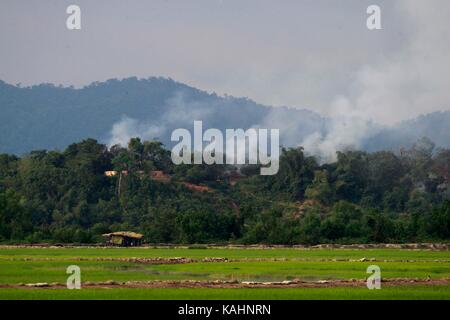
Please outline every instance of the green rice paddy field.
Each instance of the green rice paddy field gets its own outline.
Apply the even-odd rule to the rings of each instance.
[[[198,249],[176,248],[35,248],[0,247],[0,299],[450,299],[450,251],[413,250],[399,249],[304,249],[284,248],[254,249],[218,248]],[[407,285],[382,285],[381,290],[369,290],[363,285],[349,287],[333,286],[328,287],[270,288],[159,288],[139,287],[135,288],[116,286],[112,288],[102,286],[71,290],[61,287],[38,288],[23,286],[30,283],[56,283],[65,284],[67,279],[66,268],[70,265],[80,266],[82,283],[100,283],[110,281],[121,283],[132,281],[139,283],[160,280],[182,281],[187,280],[207,281],[222,280],[240,282],[274,282],[297,279],[310,282],[356,279],[365,280],[368,275],[365,271],[370,264],[380,266],[382,278],[386,280],[397,278],[416,280],[432,280],[429,285],[423,283]],[[174,258],[181,257],[193,259],[190,263],[176,264],[152,264],[135,261],[141,258]],[[229,261],[210,262],[202,261],[206,258],[225,258]],[[138,258],[133,261],[126,261],[127,258]]]

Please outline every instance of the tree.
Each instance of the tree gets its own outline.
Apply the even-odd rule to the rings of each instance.
[[[362,197],[368,181],[367,173],[368,169],[368,158],[366,152],[356,151],[349,151],[345,152],[337,152],[337,161],[336,168],[333,174],[334,174],[336,194],[337,198],[343,200],[348,200],[354,202],[359,202]]]
[[[329,204],[334,201],[334,197],[333,190],[328,181],[327,172],[322,170],[316,170],[314,179],[312,182],[307,188],[305,192],[305,195],[307,198],[317,200],[324,204]]]
[[[430,219],[428,221],[428,231],[431,236],[438,239],[450,239],[450,201],[446,201],[441,205],[433,208],[432,210]]]
[[[32,230],[32,226],[30,222],[30,215],[24,206],[24,199],[17,193],[13,190],[9,189],[4,192],[0,192],[0,240],[19,240],[24,238],[24,236]]]
[[[400,184],[400,179],[405,175],[405,169],[399,158],[393,153],[389,151],[380,151],[369,155],[368,162],[368,182],[365,192],[367,194],[371,194],[373,201],[370,205],[374,206],[381,207],[384,195],[392,191],[397,186]]]
[[[314,178],[314,172],[318,166],[314,157],[307,157],[304,155],[303,148],[293,148],[287,149],[283,148],[280,157],[280,166],[278,174],[266,178],[270,189],[276,192],[282,192],[287,194],[290,200],[300,200],[304,199],[306,187],[311,183]]]

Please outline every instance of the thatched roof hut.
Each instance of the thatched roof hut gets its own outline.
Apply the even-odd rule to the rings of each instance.
[[[108,233],[101,235],[107,238],[107,245],[128,246],[138,246],[142,244],[142,240],[144,236],[145,235],[133,232],[124,231],[120,231],[118,232]]]

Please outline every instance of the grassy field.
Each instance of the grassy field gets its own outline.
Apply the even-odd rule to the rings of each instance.
[[[307,259],[349,259],[374,258],[380,260],[419,260],[430,261],[439,259],[444,260],[450,260],[450,253],[446,251],[393,249],[307,249],[281,248],[249,249],[222,248],[218,249],[213,248],[201,249],[179,248],[113,248],[109,247],[91,248],[73,248],[69,247],[39,248],[19,248],[7,249],[0,247],[0,259],[13,258],[56,258],[60,259],[69,258],[87,258],[106,257],[115,258],[138,257],[148,258],[151,257],[183,257],[197,259],[202,259],[206,257],[225,257],[229,259],[262,259],[266,258]]]
[[[8,288],[4,286],[16,286],[20,283],[55,282],[64,284],[67,278],[66,267],[73,264],[80,266],[82,282],[101,282],[112,280],[119,282],[134,281],[175,280],[229,280],[266,282],[298,279],[308,281],[351,279],[364,279],[369,275],[365,272],[369,265],[375,264],[380,267],[383,279],[401,278],[416,279],[450,279],[450,255],[447,251],[389,249],[295,249],[287,248],[265,249],[198,249],[178,248],[174,249],[132,248],[0,248],[0,289],[0,299],[450,299],[450,286],[446,284],[429,286],[419,285],[384,287],[380,290],[369,290],[362,286],[356,287],[302,288],[191,288],[85,288],[81,290],[70,290],[58,288],[26,288],[20,287]],[[179,264],[162,264],[156,265],[122,260],[130,257],[143,258],[165,258],[182,257],[194,259],[193,263]],[[204,262],[203,259],[213,257],[227,258],[229,262]],[[96,260],[100,258],[111,261]]]
[[[244,299],[255,300],[321,300],[325,299],[340,300],[408,300],[412,299],[417,300],[450,300],[450,286],[442,286],[436,287],[426,286],[400,287],[389,287],[378,290],[369,290],[365,288],[291,288],[269,289],[250,289],[246,288],[234,289],[186,288],[142,289],[131,289],[127,288],[115,289],[84,289],[78,290],[56,289],[0,289],[0,299],[28,299],[68,299],[117,300],[143,300],[147,299],[158,300],[236,300]]]

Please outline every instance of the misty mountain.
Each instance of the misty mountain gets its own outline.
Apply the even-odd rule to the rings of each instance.
[[[0,105],[2,113],[2,121],[0,127],[0,152],[15,153],[23,153],[38,149],[61,149],[73,142],[88,137],[95,138],[105,143],[126,141],[129,135],[138,135],[148,139],[157,138],[168,145],[172,130],[176,128],[192,129],[194,120],[202,120],[205,128],[210,127],[222,129],[228,128],[271,127],[275,128],[282,126],[289,133],[295,132],[301,136],[322,129],[325,120],[311,111],[282,108],[273,108],[256,103],[246,98],[223,97],[196,89],[169,79],[153,78],[142,80],[135,78],[129,78],[120,81],[115,79],[100,83],[94,83],[81,89],[58,87],[48,84],[44,84],[26,88],[19,87],[0,82]]]
[[[401,122],[401,123],[395,126],[386,128],[381,127],[376,134],[365,140],[364,148],[369,151],[376,151],[384,149],[397,149],[400,147],[410,147],[418,140],[423,137],[428,137],[439,147],[450,147],[450,111],[442,111],[440,112],[434,112],[426,115],[422,115],[414,119]]]
[[[97,82],[80,89],[43,84],[24,88],[0,81],[0,106],[2,115],[0,125],[0,152],[20,154],[39,149],[63,149],[70,143],[90,137],[108,144],[125,143],[129,137],[140,136],[145,139],[157,138],[170,146],[170,133],[177,128],[186,128],[192,130],[194,120],[202,120],[205,128],[241,128],[246,129],[252,127],[279,128],[283,146],[299,146],[305,138],[314,134],[324,137],[332,124],[332,120],[308,110],[283,107],[273,107],[259,104],[249,99],[224,96],[205,92],[170,79],[153,77],[146,79],[129,78],[122,80],[114,79],[99,83]],[[391,128],[375,127],[370,137],[362,137],[361,147],[371,150],[408,146],[422,136],[427,136],[441,146],[449,146],[450,136],[450,112],[442,112],[423,116]]]

